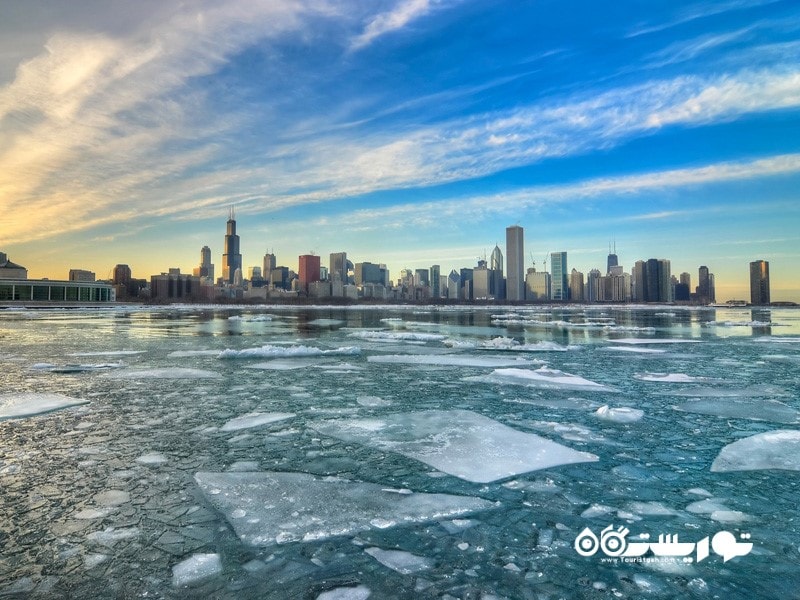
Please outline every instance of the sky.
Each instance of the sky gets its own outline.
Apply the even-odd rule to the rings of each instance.
[[[543,270],[549,252],[568,252],[568,268],[604,270],[611,243],[628,273],[637,260],[669,258],[673,273],[689,272],[695,285],[700,264],[715,274],[718,300],[749,299],[749,261],[769,260],[773,300],[800,300],[800,3],[771,0],[674,1],[478,0],[73,0],[0,0],[0,249],[34,277],[65,279],[70,268],[90,269],[106,279],[116,263],[127,263],[141,279],[177,266],[187,273],[200,263],[200,247],[208,245],[220,275],[226,219],[234,206],[245,267],[260,265],[267,250],[276,254],[278,264],[297,269],[299,254],[347,252],[350,261],[386,263],[394,280],[402,269],[441,265],[442,272],[472,266],[498,244],[505,255],[505,227],[518,224],[525,229],[525,266]]]

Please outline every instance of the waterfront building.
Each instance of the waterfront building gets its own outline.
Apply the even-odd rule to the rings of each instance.
[[[203,246],[201,249],[200,265],[193,269],[193,275],[201,278],[213,283],[214,279],[214,266],[211,260],[211,249],[207,246]]]
[[[770,303],[769,261],[758,260],[750,263],[750,294],[751,298],[750,303],[753,305],[769,305]]]
[[[198,299],[202,297],[200,278],[193,275],[182,274],[179,269],[172,268],[166,273],[151,276],[150,289],[151,298],[157,300],[173,301]]]
[[[27,269],[24,267],[9,260],[6,253],[0,252],[0,279],[8,279],[23,280],[27,279]]]
[[[377,284],[384,285],[385,279],[386,269],[380,265],[368,262],[355,263],[355,286],[362,286],[365,284]],[[422,271],[427,275],[427,269],[417,270]]]
[[[68,281],[92,282],[96,281],[96,274],[90,271],[82,269],[70,269],[68,275]]]
[[[321,261],[318,255],[309,254],[299,256],[299,282],[300,290],[304,292],[308,292],[309,283],[321,281],[320,272]]]
[[[526,300],[537,301],[546,301],[550,299],[551,295],[551,277],[549,273],[545,271],[536,271],[535,267],[527,268],[526,279]]]
[[[567,265],[567,252],[553,252],[551,255],[551,299],[558,301],[565,301],[569,300],[569,287]]]
[[[442,296],[441,289],[441,276],[440,272],[441,268],[440,265],[432,265],[429,270],[429,281],[431,289],[431,298],[439,298]]]
[[[698,304],[709,304],[715,302],[715,292],[713,284],[713,273],[711,275],[707,266],[699,266],[699,284],[696,291]]]
[[[592,303],[601,301],[601,272],[597,269],[592,269],[587,276],[585,291],[586,301]]]
[[[524,231],[522,227],[515,225],[506,228],[506,254],[507,264],[505,297],[510,301],[523,301],[525,297],[524,243]]]
[[[332,296],[343,296],[345,292],[344,288],[349,282],[349,263],[346,252],[330,253],[329,264],[329,276],[333,287]]]
[[[570,275],[570,283],[569,287],[571,300],[578,302],[584,301],[584,274],[574,268],[573,268]]]
[[[458,300],[460,297],[461,285],[461,278],[458,272],[452,269],[448,277],[447,288],[448,298],[455,300]]]
[[[267,282],[271,282],[271,276],[272,270],[276,268],[277,265],[275,253],[266,253],[263,258],[262,265],[262,278]]]
[[[226,234],[224,238],[224,251],[222,259],[223,265],[223,283],[233,286],[236,270],[242,270],[242,256],[240,253],[240,241],[239,237],[236,233],[236,225],[234,209],[231,208],[229,217],[226,227]]]

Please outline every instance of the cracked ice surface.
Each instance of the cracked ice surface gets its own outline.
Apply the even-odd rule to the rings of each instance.
[[[475,497],[446,494],[411,493],[400,494],[377,484],[349,481],[336,478],[321,478],[303,473],[265,472],[246,472],[210,473],[200,472],[195,475],[195,480],[207,498],[226,518],[243,542],[252,546],[265,546],[297,541],[311,541],[352,534],[371,529],[384,529],[402,524],[446,519],[496,507],[494,503]]]
[[[432,410],[414,413],[395,414],[382,418],[326,421],[311,425],[319,432],[344,440],[399,453],[427,464],[441,471],[469,481],[485,483],[527,472],[568,464],[597,461],[598,457],[590,453],[575,450],[534,434],[522,432],[471,411],[461,410],[440,411]]]

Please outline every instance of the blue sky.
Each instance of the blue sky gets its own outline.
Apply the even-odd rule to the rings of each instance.
[[[324,0],[208,1],[34,0],[3,5],[0,27],[0,248],[38,277],[65,278],[69,268],[88,268],[104,278],[117,262],[128,263],[140,278],[178,266],[189,273],[207,244],[219,266],[228,207],[235,206],[245,266],[259,265],[266,250],[274,250],[279,263],[296,269],[298,254],[346,251],[353,261],[385,262],[395,278],[401,269],[442,265],[442,272],[470,265],[504,239],[506,226],[524,226],[526,267],[553,251],[568,251],[569,269],[603,268],[611,239],[627,271],[639,259],[669,258],[675,274],[707,265],[716,275],[719,300],[747,297],[748,261],[770,260],[773,299],[800,299],[797,265],[800,253],[800,5],[789,1],[727,0],[716,2],[636,2],[398,0],[333,2]]]

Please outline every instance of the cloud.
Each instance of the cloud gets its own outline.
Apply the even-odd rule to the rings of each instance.
[[[402,29],[409,23],[430,13],[439,2],[435,0],[401,0],[392,10],[373,16],[366,25],[362,33],[352,39],[350,47],[351,51],[357,51],[369,45],[378,38],[389,33]]]

